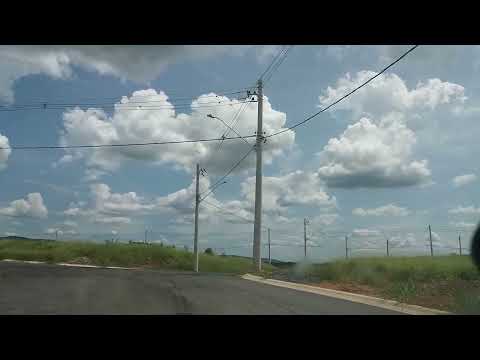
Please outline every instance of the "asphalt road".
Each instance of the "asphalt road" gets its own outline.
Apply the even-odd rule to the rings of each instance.
[[[371,306],[304,292],[262,284],[228,275],[146,270],[129,270],[67,267],[55,265],[8,262],[0,261],[0,314],[201,314],[258,314],[262,315],[291,314],[337,314],[392,315],[400,313]]]

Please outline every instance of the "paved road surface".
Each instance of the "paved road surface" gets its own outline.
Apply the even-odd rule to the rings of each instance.
[[[33,264],[0,261],[0,314],[369,314],[399,314],[395,312],[371,306],[294,290],[261,284],[229,275],[158,271],[152,270],[128,270],[68,267],[43,264]]]

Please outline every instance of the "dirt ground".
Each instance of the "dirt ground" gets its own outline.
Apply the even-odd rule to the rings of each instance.
[[[409,297],[405,302],[413,305],[417,305],[447,311],[454,311],[458,305],[457,301],[460,294],[465,294],[465,296],[476,297],[480,296],[480,281],[451,280],[449,281],[438,281],[434,283],[430,283],[416,284],[417,288],[414,296]],[[336,290],[350,292],[370,296],[383,298],[393,300],[400,300],[391,296],[386,289],[381,289],[359,284],[345,282],[341,283],[325,281],[312,283],[311,285]]]

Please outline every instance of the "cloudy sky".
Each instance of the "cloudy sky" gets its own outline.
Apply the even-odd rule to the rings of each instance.
[[[308,218],[309,257],[319,260],[343,256],[347,234],[352,254],[385,253],[386,238],[390,239],[391,253],[427,253],[428,224],[432,225],[435,252],[454,252],[460,233],[465,247],[480,214],[478,169],[480,122],[480,47],[470,46],[421,46],[394,67],[348,98],[303,126],[268,139],[264,147],[264,225],[271,228],[273,257],[294,260],[303,257],[303,219]],[[227,129],[221,121],[206,116],[212,114],[233,126],[240,135],[253,135],[256,129],[257,104],[245,102],[245,88],[251,87],[282,47],[278,46],[0,46],[0,146],[115,144],[222,137]],[[0,230],[3,234],[52,237],[57,230],[63,239],[103,240],[114,237],[121,240],[142,239],[147,228],[151,240],[192,247],[194,190],[193,177],[196,162],[207,170],[200,183],[204,192],[252,148],[241,139],[223,142],[87,149],[0,150]],[[267,83],[264,92],[264,129],[267,135],[299,122],[362,83],[407,50],[410,46],[295,46]],[[251,255],[253,225],[242,219],[253,219],[255,151],[251,152],[219,188],[200,206],[200,247],[212,247],[230,254]]]

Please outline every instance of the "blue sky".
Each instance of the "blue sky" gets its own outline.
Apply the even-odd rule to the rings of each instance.
[[[363,248],[376,248],[369,253],[382,252],[389,237],[397,253],[426,253],[426,227],[431,223],[437,252],[453,252],[460,232],[466,247],[479,213],[478,169],[473,160],[480,155],[478,114],[480,50],[473,46],[421,46],[394,67],[342,103],[294,131],[269,139],[265,145],[264,225],[272,228],[273,257],[293,260],[303,257],[303,217],[309,218],[309,257],[320,260],[343,256],[345,234],[359,255]],[[148,101],[163,105],[210,101],[225,91],[250,87],[282,47],[278,46],[1,46],[0,51],[0,103],[8,110],[29,103],[71,103],[63,109],[1,111],[0,131],[2,146],[11,145],[66,145],[138,142],[217,137],[226,129],[221,123],[206,117],[208,111],[230,123],[238,106],[230,93],[219,99],[228,105],[196,110],[184,105],[177,111],[159,108],[134,111],[109,108],[83,103],[115,104],[124,96],[124,102]],[[218,152],[215,144],[154,146],[139,149],[66,151],[62,150],[0,150],[1,233],[34,236],[52,236],[57,229],[65,239],[103,240],[114,236],[122,240],[142,238],[146,227],[152,240],[192,247],[193,177],[195,162],[206,168],[209,176],[202,178],[203,191],[222,175],[250,148],[240,140],[224,143]],[[339,97],[400,55],[409,46],[295,46],[265,87],[265,121],[266,132],[280,130],[303,119]],[[253,226],[207,205],[201,207],[200,239],[202,248],[210,246],[231,253],[250,255]],[[243,217],[252,218],[254,152],[207,201]],[[256,103],[250,103],[240,115],[236,128],[243,135],[254,135],[256,120]]]

